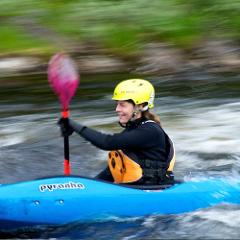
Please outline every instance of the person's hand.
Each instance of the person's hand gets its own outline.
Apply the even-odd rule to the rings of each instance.
[[[59,125],[61,133],[62,136],[65,137],[72,135],[72,134],[74,131],[74,129],[70,126],[69,121],[69,119],[67,118],[60,118],[58,122],[56,123]]]

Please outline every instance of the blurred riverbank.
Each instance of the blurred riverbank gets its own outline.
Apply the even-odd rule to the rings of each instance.
[[[195,72],[228,73],[240,73],[240,65],[239,26],[240,22],[239,13],[240,5],[239,1],[218,0],[214,1],[190,0],[174,0],[170,1],[158,0],[151,1],[143,0],[128,1],[124,0],[118,1],[111,0],[71,1],[60,0],[52,1],[44,0],[40,1],[28,0],[0,1],[0,76],[23,74],[41,73],[45,72],[49,58],[55,53],[61,51],[69,53],[79,65],[80,72],[89,74],[112,73],[127,73],[163,75],[176,74],[191,71]]]
[[[119,56],[111,54],[108,49],[103,49],[96,45],[84,44],[79,43],[79,48],[72,48],[65,51],[71,55],[78,65],[80,73],[94,74],[109,73],[130,73],[147,75],[151,74],[164,75],[175,74],[192,71],[197,72],[195,71],[220,74],[225,73],[240,73],[240,47],[233,41],[227,41],[213,40],[204,43],[200,46],[187,52],[172,45],[161,43],[149,43],[142,47],[137,56],[133,58],[123,58]],[[41,54],[7,54],[0,57],[0,67],[1,77],[10,75],[21,74],[42,73],[46,72],[47,66],[50,56],[45,54],[39,55]]]

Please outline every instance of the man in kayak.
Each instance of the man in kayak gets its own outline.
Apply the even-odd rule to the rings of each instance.
[[[175,161],[174,147],[172,142],[161,126],[159,117],[152,113],[150,109],[154,107],[154,99],[155,93],[154,88],[150,82],[142,79],[131,79],[120,82],[115,88],[112,99],[116,101],[116,110],[119,120],[119,124],[125,129],[120,133],[112,134],[105,134],[80,124],[70,119],[60,119],[59,123],[61,130],[63,136],[70,136],[74,131],[97,147],[103,150],[109,150],[108,159],[108,164],[107,168],[97,175],[96,178],[112,182],[145,185],[152,185],[173,183],[174,179],[172,171]]]

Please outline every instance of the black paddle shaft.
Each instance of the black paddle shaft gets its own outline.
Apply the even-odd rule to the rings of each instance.
[[[68,136],[64,136],[64,159],[67,161],[69,161],[69,137]]]

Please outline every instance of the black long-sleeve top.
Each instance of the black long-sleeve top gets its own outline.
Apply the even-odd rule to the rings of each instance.
[[[108,134],[102,133],[93,129],[83,126],[74,122],[70,119],[70,126],[85,139],[90,142],[97,147],[104,150],[122,150],[128,153],[133,154],[139,159],[146,159],[159,161],[166,162],[168,153],[166,145],[166,135],[162,128],[156,123],[143,118],[137,120],[131,124],[128,125],[122,132],[114,134]]]

